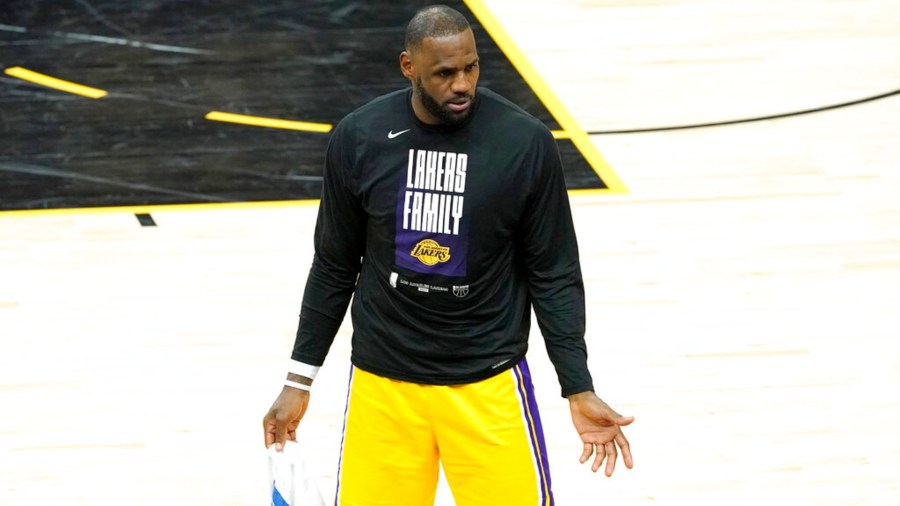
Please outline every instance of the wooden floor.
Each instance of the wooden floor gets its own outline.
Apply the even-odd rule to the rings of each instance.
[[[321,168],[330,129],[356,107],[383,94],[409,85],[396,65],[406,23],[426,1],[351,0],[304,2],[300,9],[296,0],[239,0],[191,1],[178,8],[173,3],[133,0],[3,0],[0,11],[0,212],[14,210],[317,199],[321,193]],[[615,186],[583,153],[587,138],[574,142],[571,122],[560,124],[472,12],[462,0],[446,0],[470,17],[483,64],[481,84],[514,101],[556,133],[570,189],[599,189]],[[86,96],[49,89],[36,73],[90,88]],[[241,122],[249,120],[282,128],[249,127]]]
[[[607,479],[576,463],[581,448],[537,333],[530,356],[548,439],[557,504],[832,505],[896,505],[900,501],[900,96],[858,106],[779,120],[712,128],[591,138],[630,192],[572,197],[587,284],[589,352],[598,393],[619,410],[637,418],[628,430],[636,465]],[[131,212],[0,213],[0,504],[134,505],[265,504],[266,472],[260,420],[280,388],[311,251],[315,204],[307,205],[155,209],[156,227],[140,227]],[[900,81],[900,3],[890,0],[827,1],[617,0],[483,0],[586,132],[709,122],[813,108],[891,91]],[[315,385],[314,400],[299,436],[315,462],[324,495],[332,498],[351,330],[345,325]],[[443,486],[437,504],[453,504]]]

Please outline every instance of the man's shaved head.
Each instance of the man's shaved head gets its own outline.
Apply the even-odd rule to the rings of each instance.
[[[470,28],[468,21],[461,13],[445,5],[434,5],[420,9],[410,21],[407,26],[405,34],[405,49],[410,52],[420,48],[425,38],[437,38],[455,35]]]

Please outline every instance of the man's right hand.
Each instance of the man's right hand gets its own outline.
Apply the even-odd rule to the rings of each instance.
[[[266,449],[275,444],[279,445],[277,449],[282,450],[287,439],[296,440],[296,430],[307,408],[310,396],[309,392],[285,385],[282,391],[264,418],[263,423]]]

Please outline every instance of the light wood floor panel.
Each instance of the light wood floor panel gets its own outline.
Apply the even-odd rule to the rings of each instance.
[[[637,420],[627,431],[635,453],[635,470],[618,469],[610,480],[576,463],[580,447],[537,333],[530,358],[543,411],[558,504],[894,505],[900,501],[900,137],[900,97],[845,109],[783,120],[687,131],[593,137],[599,149],[631,191],[626,195],[572,197],[588,290],[590,359],[599,394]],[[141,228],[129,213],[0,216],[0,504],[113,505],[197,504],[244,505],[263,503],[266,473],[259,421],[280,387],[311,252],[314,206],[153,212],[158,228]],[[585,130],[699,122],[807,108],[889,90],[900,82],[900,3],[872,0],[855,2],[569,1],[552,2],[493,0],[486,2]],[[317,466],[325,496],[332,495],[349,354],[349,327],[345,324],[319,378],[301,437]],[[437,504],[453,504],[443,486]]]

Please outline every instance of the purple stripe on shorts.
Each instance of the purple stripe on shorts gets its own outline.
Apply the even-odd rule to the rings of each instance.
[[[542,475],[537,477],[540,482],[542,491],[541,504],[545,506],[551,506],[555,504],[552,493],[550,473],[545,440],[541,421],[535,397],[530,370],[524,357],[515,367],[517,380],[520,379],[519,384],[520,393],[524,401],[529,423],[534,425],[528,427],[528,431],[533,450],[538,460],[539,469]]]
[[[343,456],[344,439],[346,435],[347,417],[349,407],[351,387],[353,379],[354,368],[351,364],[348,383],[343,426],[338,465],[336,490],[335,495],[335,506],[338,506],[340,493],[341,479],[341,467]]]

